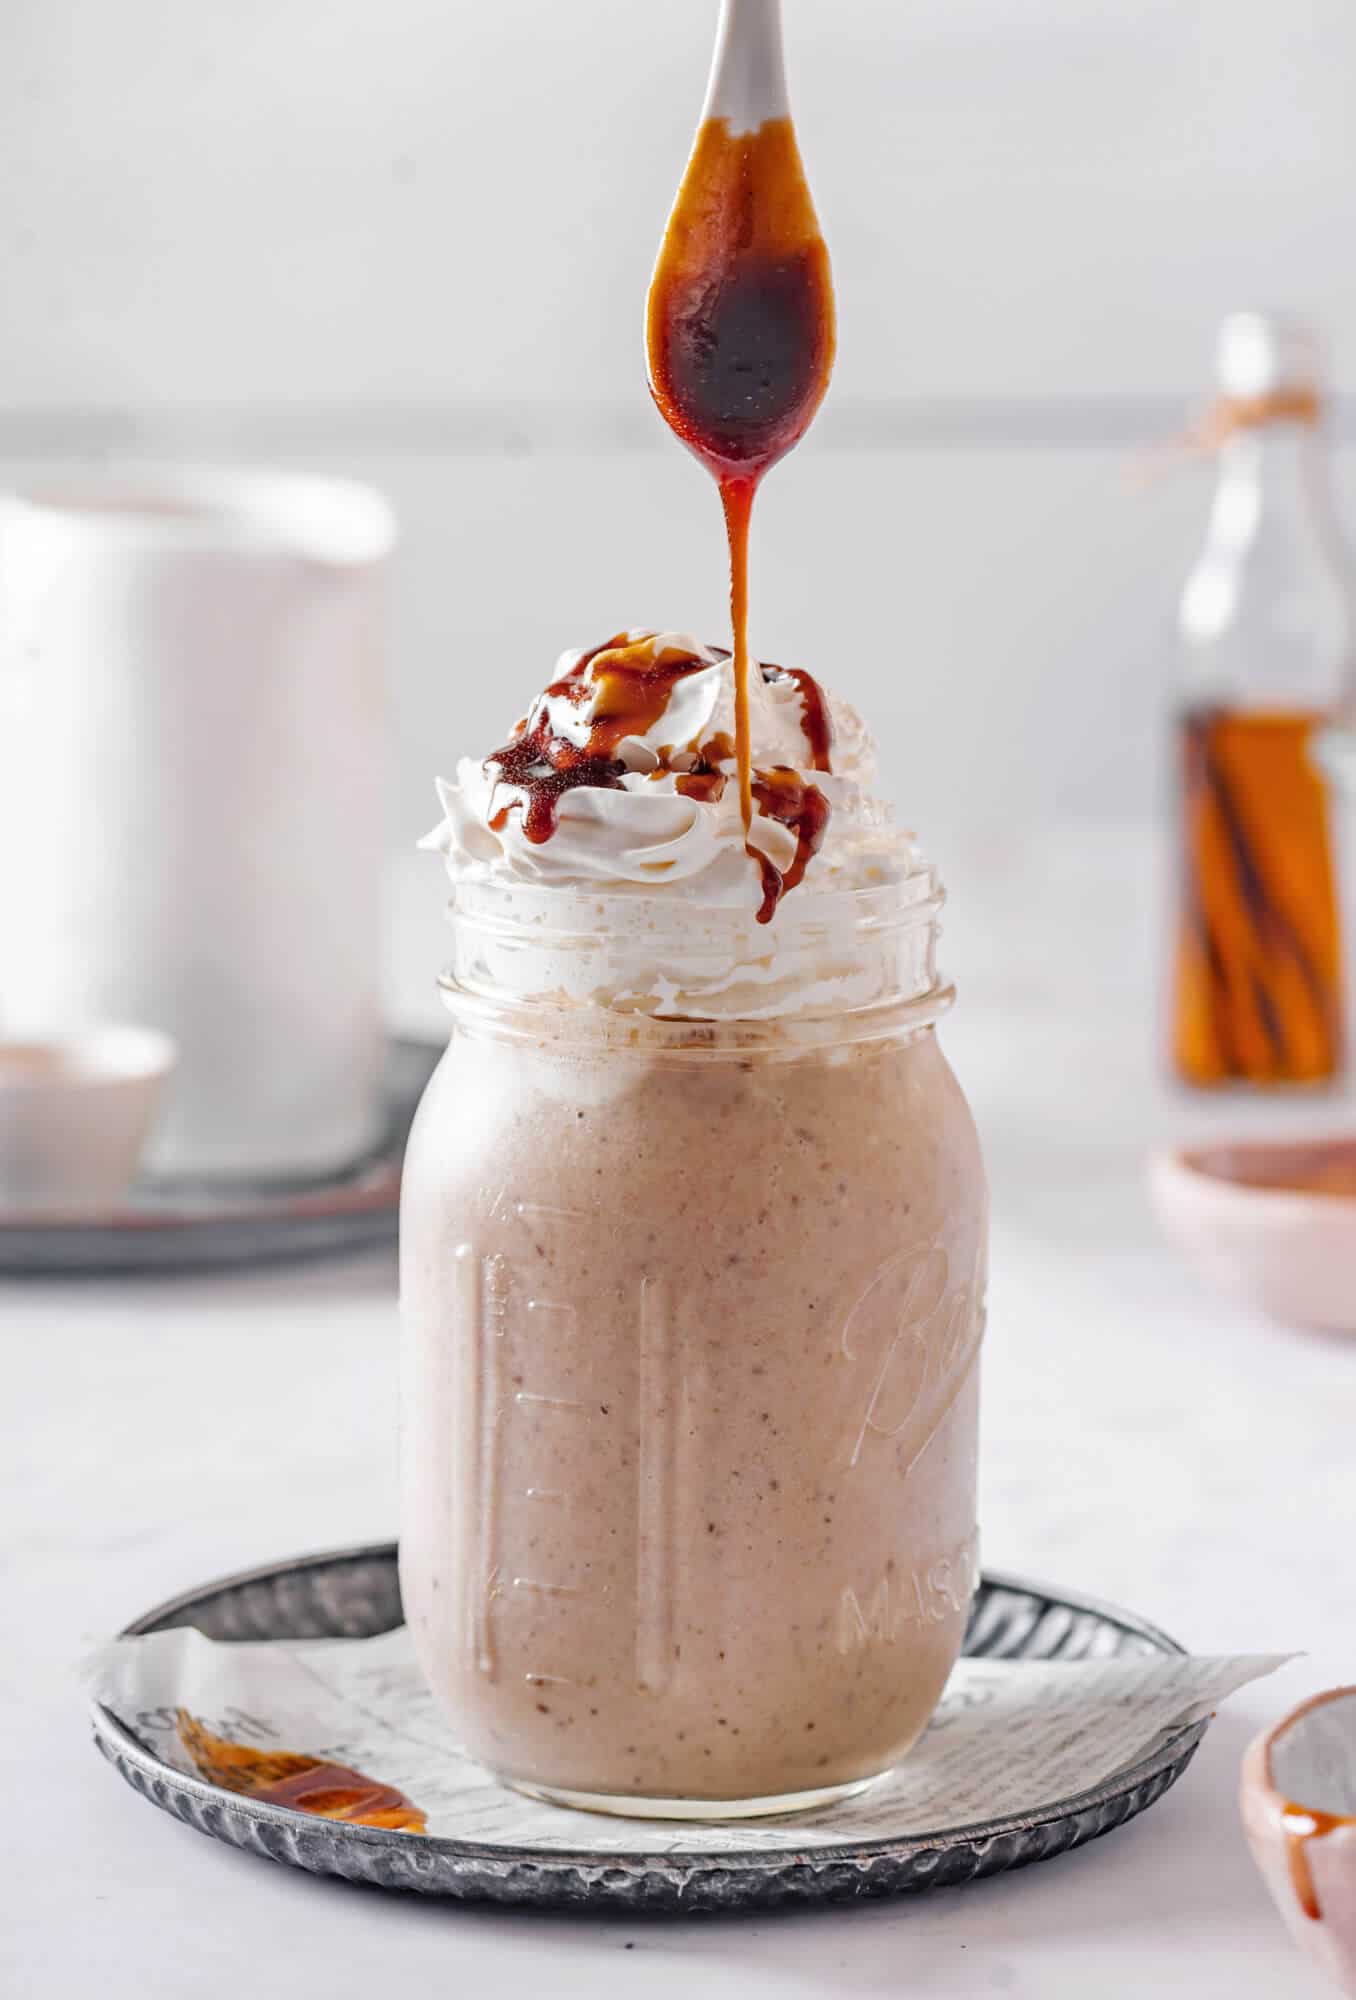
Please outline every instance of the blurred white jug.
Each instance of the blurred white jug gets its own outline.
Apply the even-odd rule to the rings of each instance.
[[[349,1162],[376,1138],[380,1122],[379,889],[386,740],[379,634],[381,568],[395,540],[394,517],[381,495],[357,485],[269,473],[145,468],[0,498],[0,1018],[7,1031],[47,1032],[104,1020],[132,1020],[167,1031],[180,1045],[180,1063],[150,1162],[161,1173],[271,1176],[323,1172]]]

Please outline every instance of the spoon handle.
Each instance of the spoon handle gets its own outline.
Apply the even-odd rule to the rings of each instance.
[[[783,55],[781,0],[722,0],[714,54],[702,119],[727,119],[732,134],[755,131],[767,120],[788,117],[790,109]]]

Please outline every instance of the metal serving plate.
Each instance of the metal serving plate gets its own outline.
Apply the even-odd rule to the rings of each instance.
[[[71,1274],[193,1270],[277,1260],[312,1258],[390,1245],[395,1242],[401,1169],[406,1138],[419,1098],[442,1052],[443,1045],[395,1038],[388,1043],[384,1085],[384,1134],[374,1151],[340,1172],[320,1179],[268,1180],[166,1180],[139,1185],[125,1206],[101,1216],[76,1218],[0,1215],[0,1275]]]
[[[1144,1756],[1102,1783],[1071,1798],[1033,1801],[1021,1814],[944,1832],[798,1850],[749,1847],[729,1852],[684,1852],[680,1842],[663,1852],[636,1849],[597,1851],[495,1845],[341,1824],[232,1794],[169,1767],[100,1705],[92,1719],[97,1745],[136,1791],[200,1831],[250,1852],[315,1873],[454,1898],[575,1908],[618,1907],[630,1910],[715,1910],[818,1900],[850,1900],[956,1884],[1052,1857],[1112,1830],[1152,1805],[1184,1772],[1205,1730],[1202,1720],[1146,1746]],[[209,1584],[150,1612],[126,1629],[129,1636],[189,1625],[220,1641],[374,1636],[402,1621],[394,1543],[299,1558]],[[1183,1649],[1162,1632],[1126,1611],[999,1574],[986,1574],[976,1597],[964,1650],[971,1655],[1007,1659],[1073,1660],[1180,1653]]]

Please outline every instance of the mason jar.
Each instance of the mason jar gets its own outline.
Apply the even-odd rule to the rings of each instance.
[[[416,1120],[405,1167],[402,1221],[403,1431],[402,1591],[418,1658],[464,1748],[512,1786],[567,1804],[652,1816],[736,1816],[816,1805],[857,1791],[898,1763],[927,1724],[960,1649],[976,1574],[977,1363],[984,1322],[987,1198],[975,1128],[935,1030],[952,993],[935,975],[938,883],[922,865],[901,883],[784,903],[772,936],[740,911],[677,914],[661,902],[461,883],[454,908],[454,963],[443,984],[453,1035]]]

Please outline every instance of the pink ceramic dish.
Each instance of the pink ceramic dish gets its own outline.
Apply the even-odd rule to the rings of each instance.
[[[1348,1995],[1356,1995],[1356,1686],[1322,1692],[1253,1740],[1242,1765],[1241,1807],[1245,1831],[1259,1868],[1293,1937]]]
[[[1283,1322],[1356,1333],[1356,1137],[1284,1143],[1260,1142],[1218,1144],[1160,1152],[1150,1160],[1149,1189],[1155,1212],[1166,1234],[1221,1288]]]

